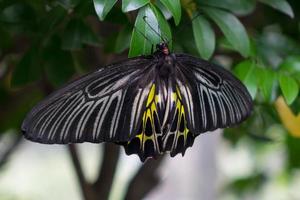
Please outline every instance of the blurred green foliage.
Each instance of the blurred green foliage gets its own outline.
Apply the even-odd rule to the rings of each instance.
[[[0,0],[0,130],[3,134],[10,129],[19,130],[20,124],[27,111],[40,99],[54,88],[58,87],[80,73],[91,70],[95,64],[102,65],[109,61],[114,61],[116,54],[132,57],[144,54],[150,54],[153,46],[162,41],[167,41],[173,51],[179,51],[191,54],[220,63],[226,59],[226,67],[233,70],[236,75],[242,80],[249,90],[255,102],[255,107],[252,117],[240,126],[236,128],[226,129],[224,136],[233,144],[237,144],[241,138],[246,137],[256,140],[259,145],[266,142],[283,142],[286,148],[288,157],[286,161],[286,169],[299,169],[300,165],[300,140],[284,133],[282,141],[276,141],[270,130],[274,124],[282,125],[273,104],[279,95],[283,95],[286,101],[296,114],[300,111],[299,94],[300,68],[300,14],[292,12],[300,10],[300,1],[271,0],[155,0],[14,0]],[[264,178],[265,171],[258,171],[253,176],[241,178],[229,185],[242,192],[249,188],[255,189]]]

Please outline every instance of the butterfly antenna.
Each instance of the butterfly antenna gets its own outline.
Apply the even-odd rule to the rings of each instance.
[[[140,33],[151,45],[152,42],[148,39],[150,38],[146,38],[148,37],[141,31],[136,27],[134,25],[134,29],[136,29],[138,33]]]
[[[149,24],[147,20],[146,21],[147,16],[144,16],[143,19],[144,21],[150,28],[155,34],[157,34],[164,43],[168,43],[167,42],[161,35],[162,34],[160,34]]]

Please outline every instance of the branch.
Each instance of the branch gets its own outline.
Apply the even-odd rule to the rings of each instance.
[[[164,156],[160,156],[157,160],[148,160],[140,169],[130,183],[125,198],[127,200],[136,200],[143,199],[160,181],[160,180],[157,174],[157,170],[161,163],[162,163]]]
[[[69,144],[68,147],[69,152],[72,160],[75,171],[77,175],[78,180],[80,185],[81,190],[85,200],[94,200],[93,190],[92,192],[90,185],[86,180],[83,172],[79,158],[75,144]]]
[[[104,154],[103,158],[102,163],[99,170],[99,175],[95,183],[94,184],[94,190],[97,191],[97,196],[98,194],[99,199],[108,199],[113,181],[115,173],[119,158],[120,148],[118,145],[107,143],[105,143]]]
[[[20,134],[18,134],[12,143],[5,149],[3,153],[1,153],[0,163],[0,167],[2,167],[7,161],[10,155],[15,151],[17,146],[19,145],[22,140],[20,139],[22,139],[22,135]],[[2,135],[1,136],[2,138]]]

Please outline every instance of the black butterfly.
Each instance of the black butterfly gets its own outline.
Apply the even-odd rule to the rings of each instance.
[[[157,46],[156,52],[149,56],[140,56],[101,68],[70,83],[53,93],[33,108],[22,124],[22,131],[27,139],[37,142],[51,144],[59,144],[89,142],[97,143],[104,142],[113,142],[124,146],[127,154],[138,154],[142,161],[149,157],[154,157],[165,152],[170,152],[172,157],[179,153],[183,155],[188,147],[192,146],[195,137],[204,132],[226,127],[240,123],[250,115],[253,106],[251,98],[244,85],[230,73],[221,67],[195,57],[184,54],[171,54],[166,43],[162,43]]]

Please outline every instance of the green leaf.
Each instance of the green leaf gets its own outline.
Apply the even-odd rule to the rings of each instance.
[[[174,51],[177,52],[185,52],[192,55],[197,56],[199,56],[199,53],[197,48],[196,45],[195,39],[193,34],[192,27],[190,27],[188,31],[175,31],[176,35],[174,38],[187,38],[189,39],[184,39],[176,40],[176,42],[174,44]]]
[[[85,24],[82,20],[78,19],[72,19],[68,24],[63,35],[63,39],[62,48],[66,50],[76,50],[82,48],[83,43],[84,44],[93,45],[97,46],[99,43],[98,39],[94,32],[90,29],[90,27]]]
[[[28,25],[35,21],[36,17],[36,13],[34,9],[26,3],[22,1],[21,2],[17,2],[2,9],[1,8],[0,17],[1,22],[3,22],[13,24],[23,24]]]
[[[128,25],[124,27],[119,33],[116,39],[115,47],[115,51],[116,53],[120,53],[122,52],[129,47],[130,43],[130,39],[131,35],[132,26]]]
[[[100,20],[102,21],[104,20],[106,16],[112,8],[117,1],[118,0],[93,0],[94,2],[94,4],[95,10]]]
[[[83,23],[81,29],[81,41],[84,45],[85,44],[93,46],[98,46],[99,44],[99,40],[97,36],[91,28],[87,25]]]
[[[199,2],[200,6],[205,5],[213,6],[214,7],[226,9],[237,14],[241,15],[245,15],[249,14],[254,10],[256,1],[254,0],[221,0],[223,1],[217,0],[204,0],[206,1],[200,0],[196,0]]]
[[[34,9],[29,5],[26,3],[22,1],[20,1],[6,7],[0,10],[0,19],[1,23],[5,24],[5,29],[9,28],[23,35],[30,32],[36,32],[37,28],[38,28],[37,24],[38,16]]]
[[[228,12],[219,9],[207,7],[202,7],[203,12],[204,12],[218,25],[231,45],[245,57],[249,56],[250,50],[250,44],[248,36],[246,31],[244,27],[239,20],[235,16]]]
[[[115,47],[116,43],[116,39],[118,35],[119,34],[115,32],[109,35],[109,36],[105,38],[104,45],[103,49],[105,53],[115,53],[116,49]]]
[[[48,80],[56,87],[61,86],[61,85],[69,80],[75,72],[73,65],[73,61],[70,52],[60,50],[58,51],[53,51],[53,54],[45,59],[45,63],[44,65]]]
[[[294,100],[295,100],[298,95],[299,89],[299,87],[295,79],[282,73],[280,73],[279,76],[279,81],[280,87],[286,102],[287,102],[288,105],[292,104]]]
[[[40,56],[39,51],[37,47],[32,47],[31,49],[27,51],[17,65],[16,65],[11,82],[11,86],[14,87],[19,87],[37,80],[41,78],[41,75],[42,69],[40,65]]]
[[[201,57],[205,59],[209,59],[212,55],[214,51],[215,47],[215,35],[213,30],[210,24],[206,19],[206,18],[202,16],[197,16],[192,22],[194,36],[197,48],[199,53]]]
[[[234,70],[235,73],[240,80],[244,83],[252,97],[254,99],[256,95],[257,91],[257,81],[255,71],[255,62],[250,60],[245,60],[237,65]]]
[[[296,138],[291,136],[290,134],[286,134],[287,137],[285,141],[286,141],[286,145],[285,145],[287,153],[287,157],[288,161],[287,164],[289,168],[289,170],[294,170],[292,169],[299,170],[300,166],[299,151],[300,153],[300,138]]]
[[[4,29],[0,26],[0,50],[1,48],[0,53],[1,55],[1,50],[7,49],[11,47],[13,42],[12,38],[10,34],[7,30]]]
[[[291,55],[293,56],[289,56],[286,58],[284,60],[280,65],[279,68],[282,70],[289,72],[289,73],[300,72],[300,56],[296,55]]]
[[[256,41],[252,38],[250,38],[250,49],[249,56],[255,58],[257,55],[257,46]]]
[[[257,68],[256,71],[256,76],[258,77],[259,89],[261,90],[264,100],[268,102],[272,101],[275,95],[274,96],[276,80],[277,77],[274,71],[262,68]]]
[[[138,9],[139,8],[145,5],[151,1],[149,0],[122,0],[122,10],[123,12],[127,12]]]
[[[63,34],[63,39],[62,48],[66,50],[74,50],[79,49],[82,47],[81,36],[81,29],[80,25],[82,23],[77,20],[71,20],[67,25]]]
[[[259,0],[259,1],[272,7],[275,9],[276,9],[289,16],[292,18],[294,18],[294,13],[289,3],[285,0]]]
[[[72,56],[69,51],[64,51],[60,49],[61,43],[60,39],[57,37],[53,37],[49,42],[49,46],[46,47],[43,52],[43,58],[44,66],[48,80],[55,86],[57,87],[68,81],[75,72]]]
[[[4,99],[7,100],[1,104],[0,128],[0,133],[5,131],[8,130],[14,129],[15,130],[20,131],[20,127],[26,115],[35,104],[42,99],[43,93],[42,95],[41,91],[35,89],[31,89],[30,91],[19,94],[13,98],[8,98]]]
[[[66,16],[67,15],[67,11],[63,8],[60,6],[56,6],[51,9],[51,10],[47,12],[43,19],[41,21],[40,26],[42,31],[46,34],[50,32],[57,26],[61,23]]]
[[[79,4],[80,0],[57,0],[57,3],[61,5],[67,10],[73,9],[75,6]]]
[[[140,55],[147,55],[152,53],[151,51],[152,47],[161,42],[163,37],[164,40],[171,41],[171,31],[168,23],[160,11],[154,6],[154,5],[150,4],[140,9],[137,17],[135,23],[135,27],[132,33],[129,53],[129,57]]]
[[[126,14],[127,13],[120,12],[120,9],[116,6],[114,7],[113,7],[106,17],[105,20],[107,22],[114,24],[122,25],[126,24],[130,22],[131,24],[131,19],[129,22],[129,19]]]
[[[178,25],[180,23],[181,17],[181,7],[180,0],[161,0],[161,2],[171,13],[174,19],[176,25]]]

